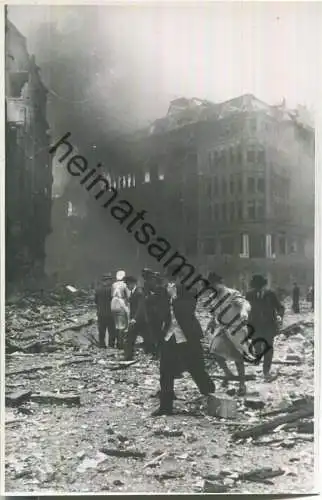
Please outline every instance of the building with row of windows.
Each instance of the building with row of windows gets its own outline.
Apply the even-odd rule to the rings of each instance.
[[[46,117],[47,90],[42,83],[34,57],[28,54],[26,39],[6,17],[5,61],[6,65],[5,75],[6,79],[5,97],[6,117],[6,272],[7,284],[14,284],[19,285],[30,278],[29,282],[40,279],[44,276],[45,251],[45,240],[50,231],[52,173],[51,162],[49,155],[49,127]]]
[[[167,116],[155,122],[149,129],[127,138],[126,146],[131,152],[130,171],[109,173],[112,185],[125,192],[135,205],[145,209],[158,230],[188,261],[195,264],[204,274],[213,269],[222,274],[229,284],[242,287],[254,272],[265,273],[273,286],[289,286],[294,279],[303,284],[311,284],[313,280],[314,256],[314,129],[302,110],[288,110],[285,105],[271,106],[250,95],[245,95],[220,104],[215,104],[195,99],[177,99],[171,103]],[[143,261],[145,250],[140,249]]]

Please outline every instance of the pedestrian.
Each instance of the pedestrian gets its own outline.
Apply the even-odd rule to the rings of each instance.
[[[210,350],[219,366],[223,369],[226,377],[223,386],[228,386],[228,380],[235,377],[227,365],[226,361],[234,361],[239,378],[239,384],[238,395],[245,395],[246,391],[244,356],[249,357],[249,343],[244,341],[247,337],[248,333],[246,325],[250,309],[250,305],[241,292],[235,289],[231,289],[224,285],[222,278],[213,272],[208,275],[208,280],[215,291],[213,299],[209,304],[208,300],[207,308],[211,311],[212,317],[206,331],[215,334],[210,342]]]
[[[150,335],[146,307],[146,299],[144,287],[139,285],[137,279],[134,277],[130,276],[125,280],[130,292],[129,300],[130,314],[130,318],[128,331],[124,348],[124,354],[125,360],[129,361],[133,359],[134,353],[134,348],[136,340],[139,334],[143,339],[145,352],[148,353],[149,349],[149,339]]]
[[[251,290],[246,294],[246,298],[252,307],[249,316],[249,323],[253,329],[252,342],[256,355],[260,360],[263,356],[263,373],[265,380],[269,382],[274,378],[270,373],[274,351],[273,349],[274,339],[279,330],[279,326],[283,318],[285,309],[278,299],[274,291],[267,289],[267,280],[261,275],[254,275],[250,283]],[[267,348],[263,349],[265,343]]]
[[[296,281],[293,286],[292,295],[292,308],[293,312],[297,314],[300,313],[299,301],[300,299],[300,289],[297,284]]]
[[[168,291],[164,294],[159,306],[163,316],[162,328],[161,331],[162,336],[160,344],[160,404],[158,409],[153,412],[152,416],[169,415],[173,413],[174,390],[174,382],[177,372],[177,368],[178,360],[185,371],[189,372],[202,394],[206,396],[215,391],[215,386],[213,382],[206,371],[204,361],[201,339],[203,335],[201,327],[195,315],[196,303],[196,290],[187,290],[180,279],[180,274],[179,272],[175,281],[176,289],[172,296],[171,302]],[[169,268],[167,274],[171,282],[177,268]],[[172,306],[173,316],[178,324],[171,328],[171,324],[171,304]]]
[[[111,310],[111,298],[112,300],[111,290],[113,279],[111,273],[107,273],[102,277],[101,281],[95,291],[95,301],[97,312],[98,331],[99,343],[100,348],[106,348],[106,328],[108,331],[108,343],[109,347],[115,347],[116,335],[115,325]]]
[[[129,323],[129,302],[130,292],[124,280],[125,276],[125,272],[123,270],[119,270],[116,274],[116,281],[112,284],[111,291],[112,292],[111,309],[115,324],[117,348],[122,349],[124,345],[125,337],[128,329]]]

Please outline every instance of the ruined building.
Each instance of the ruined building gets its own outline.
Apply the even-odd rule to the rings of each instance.
[[[148,218],[158,230],[158,235],[167,238],[173,247],[205,274],[212,268],[223,275],[228,284],[243,288],[253,272],[265,273],[273,286],[289,287],[293,279],[302,284],[311,284],[313,279],[314,239],[314,129],[304,116],[304,110],[289,111],[284,103],[279,106],[270,106],[251,95],[245,95],[220,104],[194,99],[177,99],[171,103],[167,116],[157,121],[147,130],[128,138],[127,143],[132,159],[131,170],[115,177],[111,174],[112,184],[122,191],[122,197],[148,212]],[[143,247],[139,252],[147,252]]]
[[[41,279],[44,273],[45,249],[45,240],[50,231],[51,196],[52,178],[51,160],[48,152],[50,140],[49,135],[49,128],[46,118],[47,91],[42,83],[34,57],[28,54],[25,38],[10,21],[6,19],[5,61],[6,69],[5,107],[6,111],[6,274],[7,285],[18,285]]]

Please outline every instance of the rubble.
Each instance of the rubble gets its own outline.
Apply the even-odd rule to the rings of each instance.
[[[7,394],[6,394],[5,398],[5,402],[6,406],[12,406],[10,407],[18,406],[27,401],[31,398],[32,391],[26,390],[21,390],[13,393]]]
[[[218,486],[232,493],[278,493],[282,490],[297,493],[311,491],[313,472],[313,414],[293,420],[294,414],[303,409],[313,408],[314,397],[313,333],[311,315],[303,316],[301,332],[289,336],[279,335],[276,339],[276,359],[286,360],[288,355],[300,355],[302,364],[280,364],[278,378],[269,384],[262,379],[262,368],[246,364],[247,395],[243,398],[237,396],[238,376],[230,380],[230,398],[217,385],[216,398],[231,400],[236,404],[235,416],[227,418],[209,415],[205,406],[205,398],[199,398],[198,390],[188,373],[175,382],[177,415],[155,419],[150,416],[157,403],[150,395],[159,389],[158,363],[137,348],[134,366],[122,362],[122,353],[115,349],[97,349],[90,337],[97,338],[94,304],[91,297],[65,290],[48,306],[36,297],[6,307],[10,341],[22,348],[33,342],[47,342],[60,348],[52,352],[44,348],[41,352],[27,353],[20,350],[6,357],[6,395],[23,390],[32,394],[80,395],[81,405],[71,405],[35,402],[31,397],[20,405],[11,407],[6,417],[6,487],[9,492],[17,491],[32,492],[39,488],[45,493],[55,490],[71,493],[82,491],[101,492],[104,488],[109,492],[192,493],[203,489],[205,480],[215,484],[207,486],[211,492]],[[292,416],[292,421],[280,422],[273,428],[254,436],[230,439],[236,433],[274,420],[278,417]],[[277,470],[279,466],[287,472],[280,476],[259,478],[262,482],[238,479],[239,475],[262,468]],[[206,361],[211,377],[220,381],[226,378],[210,356]],[[286,471],[284,464],[294,464],[294,470]],[[300,457],[298,462],[291,462],[292,457]]]
[[[80,405],[80,396],[75,394],[58,394],[47,392],[42,392],[44,393],[33,394],[30,396],[30,400],[37,403],[48,404],[55,404],[76,405]]]

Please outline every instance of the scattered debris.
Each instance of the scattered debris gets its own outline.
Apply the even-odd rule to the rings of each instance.
[[[50,392],[41,392],[38,394],[32,394],[30,399],[34,402],[45,404],[55,404],[76,405],[80,405],[80,396],[76,394],[48,393]]]
[[[248,429],[237,431],[232,435],[232,439],[242,439],[250,437],[253,437],[264,434],[271,431],[281,424],[298,420],[302,418],[312,416],[314,413],[314,409],[312,405],[311,407],[307,408],[303,408],[287,415],[278,417],[268,422],[252,427]]]
[[[113,449],[107,448],[103,447],[105,448],[100,449],[100,452],[105,454],[106,455],[118,457],[131,458],[144,458],[146,455],[146,453],[135,450],[126,449]]]
[[[217,483],[212,482],[208,480],[205,480],[204,483],[203,488],[203,492],[206,493],[224,493],[228,491],[229,491],[229,487],[225,485]]]
[[[13,407],[18,406],[29,400],[31,396],[32,392],[33,391],[27,390],[21,390],[6,395],[5,398],[5,404],[8,406]]]

